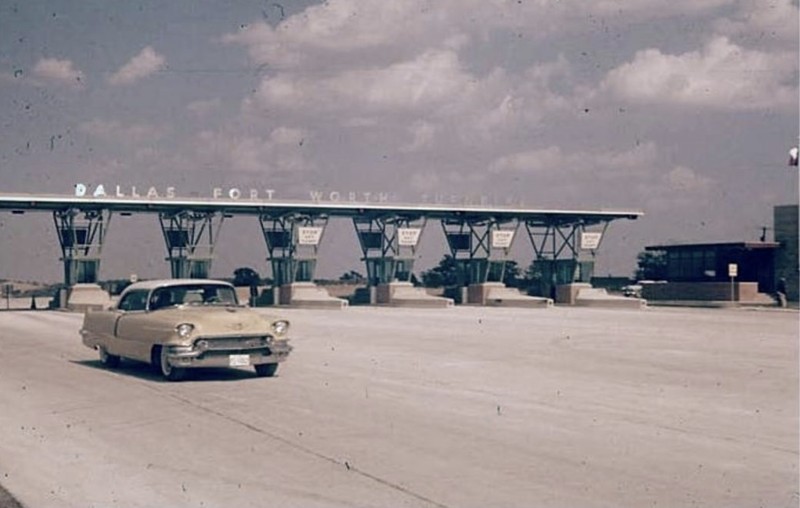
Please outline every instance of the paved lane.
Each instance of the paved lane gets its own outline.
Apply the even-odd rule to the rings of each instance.
[[[293,323],[294,354],[273,379],[259,379],[246,370],[200,371],[185,383],[163,383],[142,364],[126,363],[115,372],[101,368],[93,352],[79,345],[80,316],[54,312],[0,312],[0,482],[28,508],[72,506],[424,506],[796,506],[798,499],[798,324],[796,312],[652,309],[641,311],[559,308],[546,310],[462,308],[445,310],[352,308],[345,311],[285,311]]]

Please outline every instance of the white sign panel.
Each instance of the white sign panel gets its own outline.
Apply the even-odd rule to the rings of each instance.
[[[729,277],[737,277],[738,275],[738,265],[734,263],[730,263],[729,265],[728,263],[728,273]]]
[[[602,232],[582,232],[581,234],[580,241],[581,249],[586,250],[598,249],[602,238]]]
[[[514,231],[506,230],[494,230],[492,232],[491,243],[493,248],[510,248],[514,237]]]
[[[311,245],[315,246],[319,244],[322,235],[323,229],[322,227],[298,227],[298,245]]]
[[[420,228],[397,228],[398,246],[406,246],[415,247],[419,240],[421,232]]]

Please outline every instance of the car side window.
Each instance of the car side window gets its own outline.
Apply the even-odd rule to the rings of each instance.
[[[150,299],[150,311],[155,310],[176,305],[181,302],[182,297],[175,288],[163,287],[155,290]]]
[[[123,296],[118,306],[119,309],[125,311],[144,311],[146,307],[147,297],[148,293],[145,289],[141,291],[132,291]]]

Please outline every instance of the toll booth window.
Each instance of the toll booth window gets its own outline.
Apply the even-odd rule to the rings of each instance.
[[[124,311],[145,311],[147,299],[147,291],[131,291],[124,296],[120,302],[118,308]]]

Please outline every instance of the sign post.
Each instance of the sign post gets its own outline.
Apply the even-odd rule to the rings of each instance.
[[[3,285],[3,292],[6,299],[6,309],[9,310],[10,308],[10,298],[12,293],[13,285],[10,283],[6,283],[4,284]]]
[[[738,274],[738,265],[735,263],[728,263],[728,274],[730,278],[731,284],[731,302],[733,302],[735,298],[734,291],[734,281]]]

